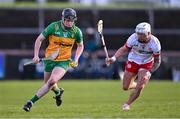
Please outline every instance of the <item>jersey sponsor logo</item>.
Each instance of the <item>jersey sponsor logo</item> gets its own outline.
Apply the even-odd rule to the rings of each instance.
[[[138,47],[138,45],[136,44],[133,45],[134,47]]]
[[[56,44],[60,46],[69,47],[71,47],[73,45],[71,44],[58,42],[54,42],[54,44]]]
[[[144,54],[152,54],[153,52],[144,51],[142,50],[138,50],[139,53]]]
[[[149,48],[150,50],[149,51],[145,50],[146,48],[147,47],[143,44],[144,45],[140,44],[138,45],[133,45],[133,48],[137,53],[142,54],[152,54],[153,53],[151,48]]]

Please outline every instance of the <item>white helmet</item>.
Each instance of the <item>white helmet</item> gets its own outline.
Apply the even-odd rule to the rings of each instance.
[[[143,23],[139,23],[136,27],[135,32],[138,33],[145,33],[143,34],[148,35],[148,32],[151,32],[151,25],[150,24],[146,22],[141,22]]]

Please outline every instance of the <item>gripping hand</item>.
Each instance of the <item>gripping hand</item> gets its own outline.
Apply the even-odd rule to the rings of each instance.
[[[71,60],[69,63],[69,64],[72,68],[76,68],[78,65],[78,63],[74,61]]]

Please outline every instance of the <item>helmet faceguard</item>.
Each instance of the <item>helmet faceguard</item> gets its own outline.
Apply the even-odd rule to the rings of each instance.
[[[145,43],[149,41],[149,36],[151,33],[151,27],[149,23],[143,22],[141,23],[139,23],[136,27],[135,31],[138,36],[138,41],[142,43]]]
[[[65,24],[65,21],[71,22],[75,22],[77,19],[76,11],[74,9],[70,8],[67,8],[63,10],[62,14],[62,18],[63,24],[66,29],[69,29],[73,26],[70,27]]]

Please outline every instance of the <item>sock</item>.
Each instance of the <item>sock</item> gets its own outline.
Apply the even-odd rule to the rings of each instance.
[[[58,84],[54,84],[53,88],[52,89],[53,92],[57,95],[61,94],[60,93],[60,90],[58,86],[56,85]]]
[[[39,101],[39,98],[36,94],[34,97],[33,96],[31,100],[34,104],[38,99]]]
[[[44,84],[38,91],[36,95],[30,100],[34,103],[40,99],[42,97],[48,92],[50,88],[49,88],[48,84]]]

